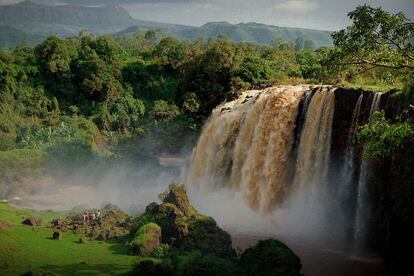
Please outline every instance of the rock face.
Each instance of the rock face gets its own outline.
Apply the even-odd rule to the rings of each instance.
[[[42,219],[41,218],[37,218],[29,217],[31,218],[26,218],[22,223],[26,225],[33,226],[41,226],[42,222]]]
[[[255,246],[248,249],[243,253],[240,259],[240,265],[241,267],[247,275],[263,275],[284,276],[288,275],[291,276],[300,275],[301,265],[300,259],[284,244],[274,239],[266,239],[258,242]]]
[[[173,183],[170,186],[168,191],[160,196],[163,200],[162,204],[152,203],[147,206],[145,213],[135,218],[136,227],[138,228],[148,223],[156,223],[161,229],[161,242],[185,250],[198,250],[203,254],[212,254],[224,258],[234,260],[236,257],[236,253],[232,247],[231,236],[226,232],[218,227],[214,219],[200,214],[191,205],[188,199],[184,186]]]
[[[149,223],[141,227],[136,233],[133,240],[129,244],[133,252],[139,255],[143,256],[147,255],[156,249],[161,243],[161,228],[157,224],[153,223]]]
[[[84,237],[90,237],[97,240],[107,240],[124,236],[129,234],[128,215],[116,206],[112,205],[106,205],[102,210],[102,215],[98,220],[90,222],[83,221],[78,214],[70,218],[62,219],[57,219],[52,221],[52,227],[57,230],[64,232],[69,231],[73,231],[74,233]]]

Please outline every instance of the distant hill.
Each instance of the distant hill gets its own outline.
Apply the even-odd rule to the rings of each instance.
[[[0,25],[0,49],[8,49],[16,46],[20,44],[24,41],[32,45],[36,44],[42,41],[46,37],[41,35],[29,34],[25,33],[13,27]]]
[[[289,42],[293,42],[300,37],[306,40],[312,41],[316,47],[327,46],[332,45],[331,31],[324,31],[300,28],[282,27],[268,25],[256,23],[248,23],[232,24],[225,22],[211,22],[199,27],[180,29],[165,30],[161,29],[165,35],[170,35],[180,40],[195,40],[200,37],[205,39],[214,38],[220,35],[225,35],[235,42],[250,42],[260,44],[270,44],[278,38],[282,38]],[[142,31],[142,27],[131,26],[117,33],[121,35],[129,35],[134,33],[137,31]]]
[[[186,39],[193,40],[199,37],[206,39],[220,35],[224,35],[236,42],[252,42],[260,44],[269,44],[278,38],[282,38],[287,41],[294,42],[298,37],[302,37],[305,40],[313,41],[316,47],[332,45],[331,32],[299,28],[281,27],[255,23],[241,23],[236,25],[225,22],[210,22],[198,28],[184,31],[178,31],[173,34],[179,39]]]
[[[150,29],[159,29],[163,34],[173,36],[180,40],[194,40],[200,37],[207,39],[216,37],[220,35],[225,35],[235,42],[249,42],[261,44],[268,44],[280,37],[289,42],[294,42],[298,37],[312,41],[316,47],[332,45],[331,32],[307,29],[282,27],[253,23],[232,24],[225,22],[212,22],[199,27],[194,27],[133,19],[125,9],[119,6],[81,6],[78,0],[28,0],[17,4],[9,5],[0,5],[0,25],[7,26],[1,29],[2,44],[1,48],[16,46],[20,43],[19,36],[29,41],[38,42],[40,37],[45,37],[49,35],[56,35],[62,37],[78,34],[83,28],[94,34],[111,33],[126,35]],[[62,5],[49,5],[39,4],[39,2],[52,4],[56,3],[69,2],[72,4]],[[11,33],[10,28],[14,28],[15,34]]]
[[[176,30],[186,28],[184,26],[139,20],[133,19],[124,8],[117,6],[112,6],[90,7],[74,5],[42,5],[28,0],[17,4],[0,6],[0,25],[8,25],[28,33],[47,35],[53,34],[63,36],[77,34],[80,30],[85,29],[95,34],[117,32],[132,25],[136,25],[151,28],[159,28],[172,29]]]

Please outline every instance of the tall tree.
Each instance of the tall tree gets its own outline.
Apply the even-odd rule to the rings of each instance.
[[[332,35],[335,47],[330,56],[332,62],[344,66],[354,65],[367,70],[379,67],[401,69],[405,68],[414,69],[414,49],[413,45],[414,33],[414,23],[409,20],[403,13],[391,14],[379,8],[374,8],[367,5],[363,5],[358,7],[348,15],[353,22],[352,25]]]

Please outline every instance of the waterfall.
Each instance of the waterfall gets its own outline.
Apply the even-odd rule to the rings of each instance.
[[[367,101],[368,93],[360,93],[353,107],[335,109],[339,101],[351,99],[355,95],[329,86],[319,86],[315,88],[303,86],[280,86],[259,90],[245,91],[238,99],[223,104],[214,109],[203,129],[198,142],[193,151],[189,166],[185,173],[185,181],[191,193],[196,193],[202,197],[207,194],[230,194],[252,209],[268,215],[271,221],[277,223],[278,231],[288,235],[307,235],[309,239],[328,241],[331,246],[344,246],[349,250],[350,240],[357,246],[363,245],[369,219],[369,200],[367,189],[367,179],[370,165],[368,161],[358,156],[359,151],[355,141],[359,125],[373,115],[379,109],[381,101],[381,93],[373,94],[369,113],[362,110]],[[220,212],[227,213],[225,199],[222,207],[214,206]],[[333,137],[336,144],[331,144]]]
[[[274,207],[283,202],[293,189],[306,185],[313,186],[325,179],[328,166],[335,95],[332,88],[322,87],[311,91],[308,86],[284,86],[260,91],[253,91],[245,92],[239,99],[222,105],[215,109],[205,126],[198,143],[193,153],[186,179],[187,183],[193,186],[205,185],[214,189],[225,186],[242,192],[250,206],[263,212],[268,212]],[[293,160],[298,160],[293,163],[295,177],[292,178],[289,174]],[[301,103],[301,114],[297,113]]]
[[[369,168],[369,160],[363,158],[361,163],[359,179],[358,179],[357,202],[356,213],[355,218],[354,241],[354,245],[356,250],[360,250],[364,246],[365,240],[365,235],[367,232],[367,221],[369,218],[370,211],[368,202],[368,197],[367,184]],[[372,116],[375,112],[379,110],[380,106],[382,93],[375,93],[372,101],[369,116],[369,121],[371,120]]]
[[[340,180],[339,195],[342,199],[348,200],[348,197],[351,195],[352,191],[350,186],[354,179],[355,169],[355,149],[354,145],[355,141],[355,138],[359,124],[360,114],[362,102],[364,96],[362,92],[357,101],[353,110],[352,118],[350,127],[348,133],[345,158],[343,166],[341,170]]]
[[[304,185],[312,185],[313,188],[316,183],[321,183],[325,184],[328,165],[331,142],[331,136],[334,105],[335,94],[333,90],[328,88],[324,88],[321,90],[314,94],[306,111],[306,116],[299,142],[296,166],[296,171],[294,180],[296,187],[301,187]]]
[[[290,183],[286,183],[286,173],[293,144],[295,125],[299,103],[305,92],[310,89],[306,86],[284,86],[276,88],[272,88],[261,91],[252,91],[246,92],[238,99],[220,106],[214,110],[202,133],[198,143],[193,153],[186,181],[196,186],[202,184],[214,188],[225,186],[242,192],[250,206],[255,209],[265,212],[269,211],[274,205],[283,201],[290,188]]]

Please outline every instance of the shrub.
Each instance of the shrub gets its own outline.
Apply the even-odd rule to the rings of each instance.
[[[384,112],[375,112],[370,122],[359,130],[357,137],[359,142],[365,145],[365,149],[364,156],[370,158],[385,157],[389,156],[394,152],[398,150],[403,150],[410,141],[412,141],[414,137],[414,129],[413,125],[407,122],[398,123],[392,124],[388,121],[385,118]]]
[[[179,114],[179,110],[177,106],[173,104],[168,104],[166,101],[162,100],[158,100],[154,102],[152,109],[149,114],[151,115],[151,117],[157,120],[170,120],[174,118]]]
[[[247,275],[280,276],[299,276],[301,268],[301,261],[286,245],[274,239],[260,240],[256,245],[248,249],[241,255],[240,262],[241,267]]]

